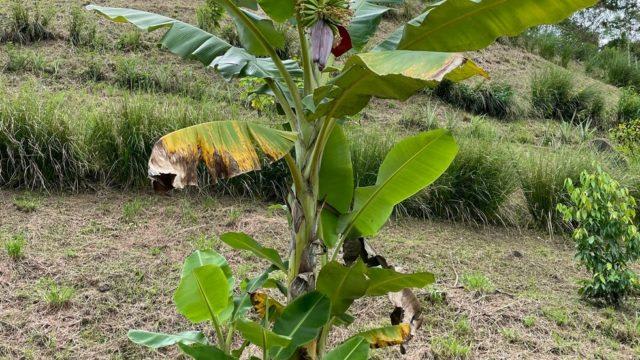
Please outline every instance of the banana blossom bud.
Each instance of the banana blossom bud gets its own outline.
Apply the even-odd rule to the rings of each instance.
[[[329,25],[322,20],[318,20],[311,28],[310,35],[311,39],[312,61],[318,65],[320,70],[323,70],[326,65],[327,61],[333,45],[333,39],[334,37],[333,32]]]

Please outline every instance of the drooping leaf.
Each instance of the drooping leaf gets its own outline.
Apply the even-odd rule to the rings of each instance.
[[[353,211],[340,219],[340,228],[343,233],[354,227],[361,236],[374,236],[388,219],[392,212],[393,207],[416,193],[432,183],[447,169],[457,153],[458,148],[451,134],[446,130],[438,129],[406,138],[395,145],[387,155],[379,170],[376,185],[357,188],[355,192]]]
[[[250,294],[251,303],[255,310],[261,318],[264,318],[267,313],[267,303],[269,310],[269,320],[272,321],[276,320],[282,313],[285,307],[279,302],[273,298],[266,294],[262,292],[255,292]]]
[[[145,31],[153,31],[159,29],[168,29],[160,42],[161,46],[171,52],[184,58],[197,60],[206,66],[211,66],[216,69],[226,78],[239,77],[280,78],[280,74],[276,71],[273,61],[269,58],[258,58],[248,53],[245,49],[234,47],[222,39],[199,28],[183,22],[162,15],[131,9],[113,8],[90,5],[86,9],[95,11],[115,22],[128,22]],[[288,59],[284,64],[293,76],[299,76],[302,72],[297,63]]]
[[[182,188],[186,185],[197,185],[197,168],[200,161],[204,162],[215,181],[219,178],[230,178],[251,171],[261,169],[257,149],[272,161],[279,159],[289,152],[296,138],[294,133],[269,128],[255,123],[235,121],[216,121],[188,127],[174,132],[164,136],[155,144],[149,162],[149,176],[164,189]]]
[[[205,335],[199,331],[189,331],[176,334],[168,334],[144,331],[142,330],[129,330],[127,334],[128,338],[133,342],[153,349],[157,349],[169,346],[174,345],[180,342],[187,344],[199,343],[200,344],[206,344],[207,340]]]
[[[364,337],[356,336],[346,341],[335,348],[326,354],[323,359],[326,360],[365,360],[369,359],[369,350],[370,346],[368,342]]]
[[[357,334],[356,337],[362,337],[368,342],[371,348],[380,348],[403,344],[410,336],[410,326],[407,324],[399,324],[401,325],[396,325],[379,328],[366,331]]]
[[[271,248],[265,248],[252,238],[246,234],[238,232],[232,232],[221,235],[220,239],[228,245],[235,249],[249,251],[259,257],[269,261],[283,271],[287,270],[280,256],[276,250]]]
[[[351,3],[351,9],[355,12],[349,24],[348,29],[349,34],[350,34],[353,46],[357,50],[361,50],[375,33],[384,14],[392,10],[388,7],[379,5],[373,1],[367,0],[356,0]]]
[[[283,335],[291,338],[291,342],[288,346],[270,350],[271,357],[276,360],[282,360],[289,359],[299,346],[305,344],[313,339],[318,335],[320,328],[326,324],[329,319],[330,313],[330,301],[326,296],[316,291],[314,291],[297,298],[286,307],[274,325],[273,331],[277,334]]]
[[[442,1],[427,8],[425,12],[402,28],[392,34],[384,42],[379,45],[378,50],[406,50],[452,52],[458,52],[478,50],[489,45],[501,36],[516,36],[528,28],[543,24],[551,24],[559,22],[578,10],[594,5],[598,0],[475,0],[473,1]]]
[[[433,274],[428,272],[424,272],[409,274],[400,273],[392,269],[376,268],[369,268],[367,273],[369,278],[369,285],[366,291],[366,295],[371,296],[381,296],[391,292],[396,292],[401,291],[406,288],[422,288],[435,282],[435,278]]]
[[[408,51],[388,51],[357,54],[350,57],[347,61],[342,72],[325,86],[319,88],[314,91],[313,100],[315,111],[310,115],[311,119],[326,116],[338,119],[347,116],[355,115],[367,105],[372,97],[387,99],[405,100],[419,91],[427,87],[434,87],[442,80],[460,81],[476,75],[489,76],[474,63],[460,54]]]
[[[190,357],[195,360],[237,360],[234,357],[227,355],[220,349],[212,345],[194,344],[188,345],[190,344],[179,343],[178,345],[182,351]]]
[[[348,212],[352,200],[354,187],[354,179],[350,147],[341,124],[336,124],[332,132],[327,141],[321,164],[319,175],[319,193],[318,198],[325,201],[330,205],[341,213]]]
[[[217,318],[228,309],[230,294],[230,288],[226,277],[223,271],[219,266],[213,265],[205,265],[195,269],[185,277],[181,279],[180,283],[174,294],[174,301],[178,312],[194,323],[210,320],[215,316]]]
[[[260,6],[269,17],[275,21],[282,23],[293,17],[295,8],[295,0],[257,0]]]
[[[220,267],[227,278],[230,288],[233,288],[234,284],[234,278],[230,267],[224,257],[218,253],[212,250],[197,250],[187,257],[184,262],[181,277],[183,278],[191,273],[196,268],[206,265],[215,265]]]
[[[255,322],[244,319],[240,319],[235,322],[236,328],[243,336],[245,339],[259,347],[269,349],[276,347],[285,347],[290,343],[291,339],[285,336],[279,335],[265,328],[261,325]]]
[[[332,315],[338,315],[346,312],[354,300],[364,296],[369,286],[368,278],[366,277],[367,269],[363,262],[359,261],[348,267],[341,264],[336,261],[332,261],[321,268],[316,284],[316,289],[320,292],[324,294],[330,299]]]

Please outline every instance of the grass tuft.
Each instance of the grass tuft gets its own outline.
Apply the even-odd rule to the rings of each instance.
[[[8,255],[12,260],[17,261],[24,258],[24,248],[26,244],[26,239],[24,234],[20,233],[12,236],[11,239],[7,240],[4,245],[6,251]]]

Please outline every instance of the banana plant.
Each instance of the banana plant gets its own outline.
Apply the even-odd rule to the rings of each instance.
[[[250,343],[264,359],[367,359],[372,348],[396,345],[403,347],[422,325],[421,306],[412,290],[436,281],[430,272],[407,274],[394,269],[366,240],[377,235],[392,214],[394,206],[433,183],[449,167],[458,149],[450,132],[440,129],[416,134],[396,143],[382,162],[374,186],[356,187],[345,125],[374,98],[404,100],[426,88],[433,88],[444,80],[458,82],[474,76],[488,77],[487,73],[462,53],[490,46],[498,37],[517,35],[529,27],[557,22],[598,0],[446,0],[425,4],[423,12],[376,43],[375,35],[384,14],[404,0],[215,0],[234,23],[242,46],[233,46],[219,37],[181,21],[144,11],[88,5],[90,9],[115,22],[128,22],[145,31],[163,30],[159,46],[181,57],[202,63],[228,80],[249,77],[263,82],[258,92],[273,96],[287,122],[285,126],[277,127],[231,119],[200,124],[165,135],[154,146],[149,163],[149,175],[156,190],[165,191],[196,184],[198,165],[203,162],[215,181],[259,170],[264,159],[275,161],[283,159],[289,169],[292,181],[286,204],[290,233],[288,254],[264,247],[245,233],[222,234],[221,240],[235,249],[248,251],[272,264],[262,275],[236,285],[226,260],[214,251],[198,251],[187,258],[174,299],[178,311],[193,323],[211,322],[216,340],[208,339],[204,333],[192,331],[171,335],[134,330],[128,334],[132,341],[153,348],[176,345],[187,355],[196,359],[239,359]],[[360,298],[387,295],[395,308],[390,316],[392,325],[358,333],[330,351],[326,347],[333,327],[349,325],[354,319],[349,313],[350,306]],[[281,59],[278,50],[285,45],[284,28],[296,29],[300,51],[296,59]]]

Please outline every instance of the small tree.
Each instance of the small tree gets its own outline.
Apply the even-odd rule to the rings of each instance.
[[[591,279],[582,281],[581,295],[610,304],[617,304],[637,286],[637,275],[629,269],[629,264],[640,257],[640,235],[633,222],[636,214],[635,209],[636,203],[634,198],[629,195],[628,189],[622,187],[598,166],[596,173],[582,172],[579,186],[574,185],[571,179],[566,179],[566,188],[570,195],[571,203],[567,205],[559,204],[558,209],[562,214],[565,221],[576,224],[573,234],[577,250],[577,259],[593,274]]]
[[[412,135],[396,144],[383,161],[374,186],[355,187],[349,144],[342,124],[364,109],[372,98],[404,100],[426,88],[432,88],[445,79],[456,82],[487,73],[460,53],[487,47],[500,36],[515,35],[532,26],[558,22],[579,9],[595,4],[597,0],[452,0],[427,3],[424,12],[376,44],[370,44],[384,14],[392,10],[385,3],[400,4],[403,0],[212,0],[224,9],[236,26],[242,48],[233,46],[215,35],[175,19],[138,10],[88,6],[115,22],[129,22],[144,30],[166,29],[160,45],[177,55],[203,63],[228,79],[248,77],[260,79],[262,85],[256,92],[273,96],[289,123],[281,128],[241,121],[216,121],[189,127],[164,136],[154,145],[148,169],[156,189],[164,191],[196,184],[198,164],[204,162],[215,181],[260,169],[260,154],[273,161],[284,158],[293,179],[286,203],[291,234],[286,262],[274,249],[265,248],[246,234],[222,234],[221,239],[234,248],[250,251],[273,264],[262,276],[245,282],[242,295],[231,298],[234,279],[220,254],[198,252],[187,258],[174,299],[179,312],[194,323],[212,322],[217,339],[214,347],[199,331],[170,335],[134,331],[129,336],[135,342],[156,348],[176,344],[194,358],[238,359],[249,342],[263,349],[263,359],[366,359],[370,348],[403,344],[413,335],[422,322],[420,304],[409,288],[419,288],[435,281],[431,273],[403,274],[395,271],[364,239],[376,235],[391,216],[394,206],[428,186],[446,170],[456,155],[457,145],[449,132],[441,129]],[[357,298],[388,295],[395,308],[391,315],[392,326],[360,333],[328,353],[326,342],[333,325],[347,326],[354,320],[347,310]],[[280,58],[277,50],[285,47],[284,29],[295,27],[300,52],[297,60]],[[283,305],[259,290],[269,284],[278,289],[286,300]],[[240,348],[231,349],[236,330],[246,339]],[[259,316],[259,322],[248,321],[246,314],[252,303]],[[269,278],[270,272],[282,271],[286,280],[281,283]]]

